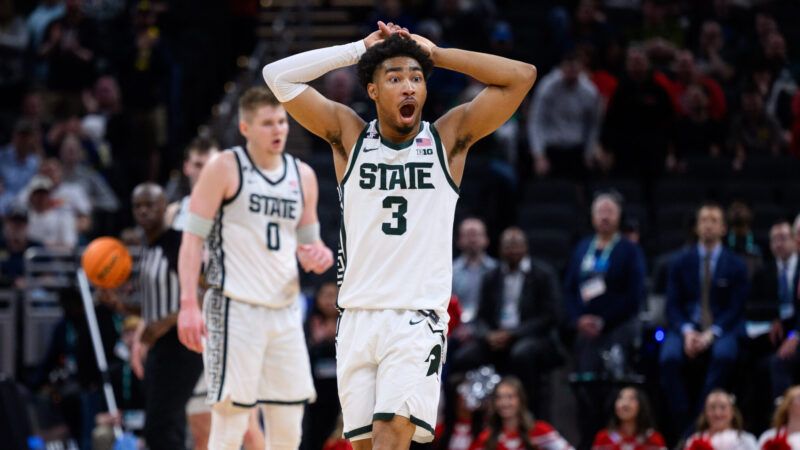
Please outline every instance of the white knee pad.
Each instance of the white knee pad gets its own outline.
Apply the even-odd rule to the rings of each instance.
[[[229,399],[213,406],[211,412],[212,416],[208,447],[209,450],[239,450],[242,444],[248,425],[249,417],[251,409],[238,407],[233,405]]]
[[[275,405],[270,404],[262,406],[264,415],[266,444],[268,450],[297,450],[301,443],[303,414],[305,406],[301,404],[297,405]]]

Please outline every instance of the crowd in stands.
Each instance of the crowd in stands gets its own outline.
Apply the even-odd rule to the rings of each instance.
[[[569,2],[457,1],[438,2],[382,0],[365,21],[380,18],[414,29],[440,45],[487,51],[536,63],[540,77],[528,101],[500,130],[473,146],[465,171],[458,214],[448,357],[443,376],[444,397],[435,447],[449,450],[541,448],[554,449],[659,449],[678,445],[691,450],[800,448],[800,353],[800,266],[800,94],[793,22],[800,11],[791,1],[582,0]],[[171,202],[186,196],[189,182],[167,177],[180,168],[191,179],[193,156],[179,157],[221,92],[237,55],[249,51],[250,40],[235,34],[253,12],[242,2],[200,2],[43,0],[39,2],[0,0],[0,212],[3,228],[0,250],[0,285],[25,290],[25,251],[32,247],[74,252],[96,235],[116,235],[134,247],[143,241],[130,209],[133,186],[150,179],[163,183]],[[64,315],[38,368],[18,371],[19,379],[52,404],[82,448],[102,441],[117,418],[104,416],[100,382],[77,292],[69,287],[58,292]],[[307,340],[319,400],[307,409],[304,449],[343,449],[335,374],[336,286],[325,278],[304,279]],[[98,292],[97,312],[118,403],[124,412],[144,409],[144,395],[130,359],[138,318],[125,301],[128,289]],[[477,93],[474,81],[438,69],[428,81],[427,120]],[[320,215],[326,237],[338,221],[333,184],[332,160],[315,157],[331,151],[316,139],[311,160],[320,176]],[[329,73],[321,90],[367,116],[373,105],[359,88],[352,70]],[[460,389],[489,364],[501,378],[476,401]],[[555,414],[555,377],[568,377],[575,405],[568,418]],[[124,423],[135,430],[138,416],[129,413]],[[553,428],[575,420],[577,432]]]

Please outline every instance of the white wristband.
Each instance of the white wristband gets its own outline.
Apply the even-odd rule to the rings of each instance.
[[[352,43],[308,51],[285,58],[266,65],[261,72],[267,84],[277,99],[283,103],[292,100],[304,91],[307,87],[307,83],[335,69],[355,64],[366,51],[366,47],[362,39]]]
[[[205,240],[209,234],[213,226],[213,220],[204,218],[192,212],[188,212],[184,227],[184,231],[195,235]]]
[[[320,231],[320,226],[319,222],[315,222],[315,223],[303,225],[297,229],[297,240],[299,244],[312,244],[321,240]]]

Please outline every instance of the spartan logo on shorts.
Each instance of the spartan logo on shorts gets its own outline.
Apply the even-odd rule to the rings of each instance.
[[[431,350],[428,356],[425,361],[430,363],[426,376],[426,377],[434,374],[438,374],[441,364],[441,359],[442,349],[441,345],[437,344]]]

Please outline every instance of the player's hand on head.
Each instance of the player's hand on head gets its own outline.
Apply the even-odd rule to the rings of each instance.
[[[416,34],[410,34],[409,32],[408,37],[414,41],[430,56],[433,50],[437,46],[430,40],[420,35]]]
[[[385,23],[382,20],[377,22],[378,29],[367,36],[364,40],[365,46],[368,48],[381,43],[385,39],[394,34],[399,34],[406,38],[410,38],[411,35],[408,29],[392,23],[393,22]]]
[[[198,307],[184,307],[182,304],[178,317],[178,332],[181,343],[189,349],[196,352],[201,353],[203,350],[202,338],[206,336],[206,328],[202,316]]]

